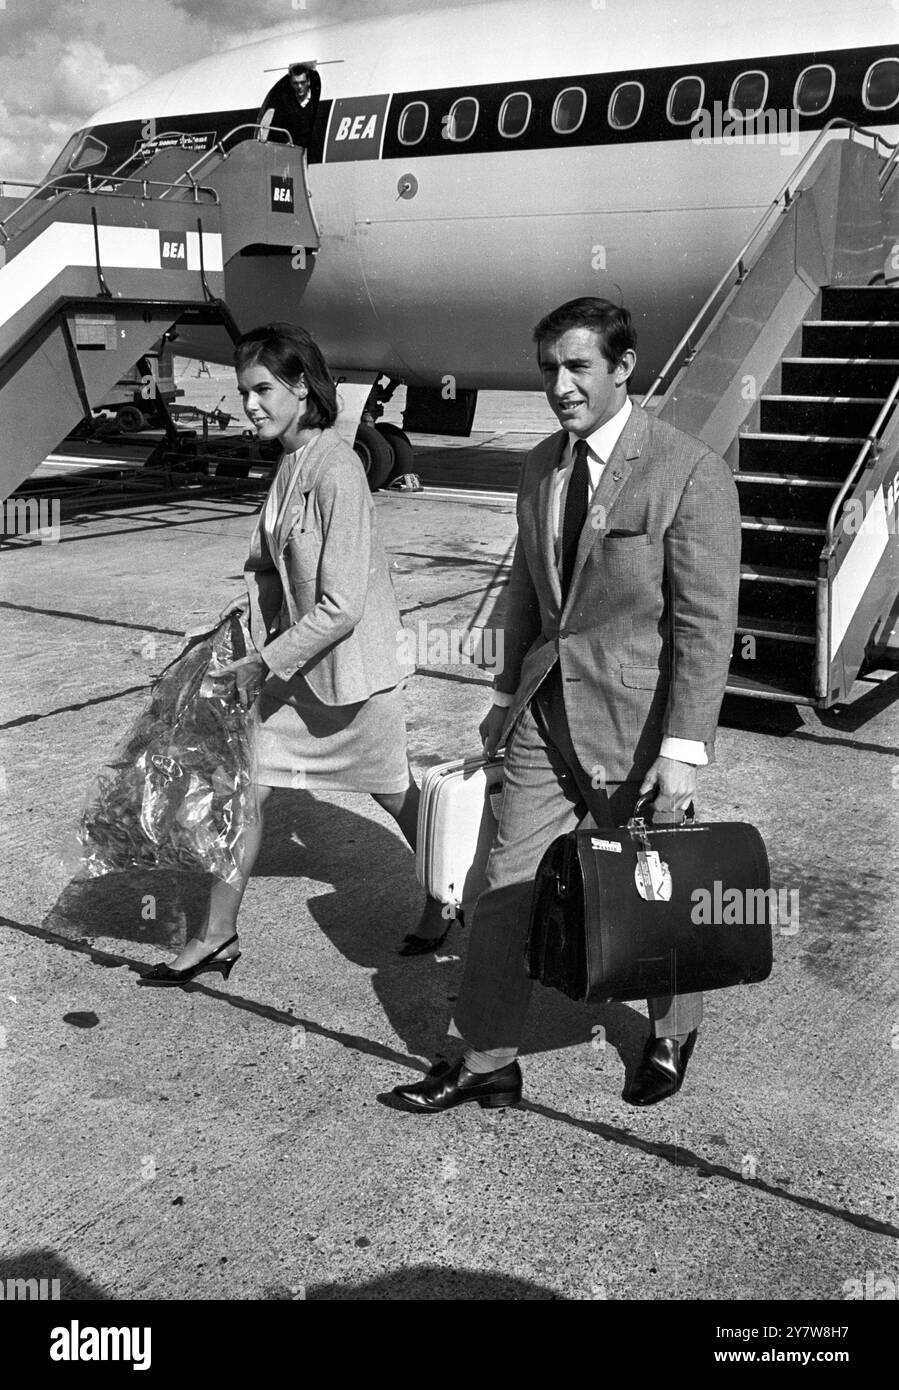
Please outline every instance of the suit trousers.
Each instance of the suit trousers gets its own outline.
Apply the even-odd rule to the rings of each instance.
[[[599,775],[582,769],[569,736],[557,664],[517,721],[506,747],[503,796],[497,833],[486,869],[487,887],[477,900],[468,944],[462,985],[449,1033],[479,1051],[519,1047],[533,985],[525,966],[525,950],[535,875],[542,856],[554,839],[572,831],[589,811],[599,824],[623,824],[633,812],[640,783],[608,784],[608,802],[598,793]],[[669,995],[648,1000],[649,1016],[656,1036],[683,1035],[698,1027],[702,1017],[702,994]],[[654,817],[658,823],[675,823],[681,818],[657,798]]]

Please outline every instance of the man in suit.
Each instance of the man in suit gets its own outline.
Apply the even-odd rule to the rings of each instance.
[[[696,796],[697,768],[708,761],[726,681],[736,621],[741,527],[736,488],[728,465],[701,442],[650,415],[629,399],[626,386],[637,362],[629,311],[601,298],[569,301],[542,320],[534,332],[544,389],[563,429],[536,447],[525,461],[517,503],[519,535],[510,578],[505,626],[505,667],[495,682],[494,703],[480,729],[488,753],[506,736],[504,794],[497,834],[487,867],[487,887],[477,903],[460,994],[450,1031],[467,1045],[457,1064],[393,1092],[404,1109],[431,1114],[468,1101],[499,1107],[520,1100],[522,1080],[517,1054],[532,986],[523,963],[533,881],[540,858],[553,840],[573,829],[588,811],[601,823],[623,824],[641,794],[656,789],[655,820],[676,822]],[[680,1089],[703,1012],[701,995],[673,995],[648,1001],[652,1029],[639,1068],[622,1095],[635,1106],[655,1104]]]

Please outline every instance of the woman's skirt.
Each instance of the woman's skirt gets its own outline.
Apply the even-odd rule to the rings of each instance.
[[[405,791],[410,779],[407,757],[406,730],[402,694],[399,686],[376,693],[363,702],[350,705],[327,705],[318,699],[303,676],[298,674],[286,682],[270,674],[258,699],[257,781],[260,785],[314,791],[355,791],[385,794]]]

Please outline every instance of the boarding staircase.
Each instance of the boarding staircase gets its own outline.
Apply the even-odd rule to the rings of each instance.
[[[741,502],[742,544],[739,616],[727,690],[732,693],[828,708],[847,699],[860,672],[890,653],[899,604],[899,547],[896,522],[899,503],[899,220],[899,177],[895,177],[897,152],[875,133],[835,120],[822,132],[678,345],[643,401],[665,419],[703,439],[731,463]]]
[[[244,283],[248,263],[257,256],[303,257],[303,269],[290,285],[295,298],[301,297],[321,241],[308,195],[302,149],[251,139],[255,127],[237,127],[202,157],[179,147],[150,150],[113,174],[70,175],[30,187],[28,196],[0,197],[0,501],[22,483],[82,418],[88,420],[116,383],[164,334],[208,329],[234,337],[252,324],[238,320],[229,306],[230,282]]]

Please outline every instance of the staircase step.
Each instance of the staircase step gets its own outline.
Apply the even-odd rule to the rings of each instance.
[[[841,484],[832,479],[800,474],[785,474],[743,471],[742,469],[733,475],[738,484],[746,484],[755,483],[778,487],[799,487],[815,489],[827,489],[834,493]]]
[[[750,675],[743,674],[732,666],[727,679],[726,694],[759,698],[798,705],[813,705],[817,703],[814,697],[811,672],[788,676],[782,672],[767,672]]]
[[[775,583],[789,586],[808,587],[814,588],[817,581],[815,576],[810,574],[806,571],[769,566],[746,564],[740,565],[741,582]]]
[[[899,320],[807,320],[802,327],[802,357],[835,356],[868,356],[883,359],[899,355]]]
[[[797,700],[811,702],[814,688],[815,630],[813,622],[788,620],[781,617],[751,617],[741,613],[737,626],[727,687],[732,693],[765,695],[769,698]]]
[[[815,574],[826,536],[826,528],[745,515],[742,520],[742,561],[755,567],[760,566],[791,567]]]
[[[814,432],[836,436],[862,436],[873,426],[886,398],[855,397],[846,395],[840,397],[788,395],[763,395],[760,401],[760,425],[762,431],[807,433]]]
[[[804,475],[789,475],[764,472],[745,472],[741,471],[733,475],[739,489],[741,513],[767,518],[788,524],[795,522],[805,526],[820,526],[826,523],[829,512],[841,484],[841,479],[829,479]]]
[[[740,434],[740,470],[750,472],[793,472],[804,475],[845,479],[865,441],[863,437],[839,437],[809,434],[805,435],[766,431],[748,431]]]
[[[748,515],[744,515],[741,524],[743,529],[747,531],[755,531],[768,532],[791,537],[811,537],[823,539],[826,535],[826,527],[820,526],[803,525],[795,523],[784,523],[771,518]]]
[[[856,397],[887,397],[899,375],[899,358],[884,359],[841,357],[791,357],[782,359],[781,390],[784,394],[815,395],[837,395],[846,394]]]
[[[742,627],[763,620],[806,626],[814,624],[816,610],[816,581],[805,576],[807,582],[803,583],[772,577],[762,580],[750,576],[742,575],[739,594],[738,622]]]
[[[822,290],[821,318],[826,320],[843,319],[882,319],[899,318],[899,289],[884,286],[846,287],[829,285]]]
[[[781,620],[770,620],[758,619],[745,621],[740,617],[737,626],[737,633],[750,635],[783,642],[791,642],[808,645],[814,645],[816,640],[814,625],[788,622]]]

